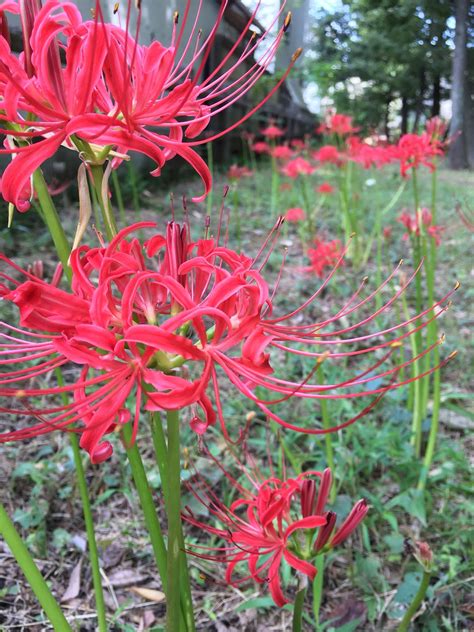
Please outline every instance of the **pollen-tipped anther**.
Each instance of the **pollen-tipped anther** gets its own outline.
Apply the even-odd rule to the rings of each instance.
[[[460,285],[461,285],[459,281],[456,281],[454,289],[456,292],[459,289]]]
[[[303,49],[302,48],[298,48],[293,54],[291,60],[292,64],[293,63],[299,58],[302,53]]]
[[[179,20],[179,12],[177,11],[175,11],[173,15],[173,20],[174,24],[178,24]]]
[[[458,352],[459,351],[455,350],[449,354],[447,360],[448,361],[449,361],[453,359],[457,356]]]
[[[114,15],[118,13],[119,7],[119,2],[117,2],[114,4],[113,13]]]
[[[284,21],[283,30],[285,32],[287,31],[290,26],[292,17],[292,15],[291,11],[289,11],[286,16]]]

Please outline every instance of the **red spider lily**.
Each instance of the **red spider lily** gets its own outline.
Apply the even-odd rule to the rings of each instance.
[[[345,162],[345,156],[341,153],[338,150],[335,146],[331,145],[324,145],[319,150],[315,151],[312,155],[314,159],[322,163],[329,163],[334,164],[340,166]]]
[[[433,138],[426,133],[420,135],[412,134],[406,134],[401,137],[394,151],[394,155],[400,162],[400,172],[403,177],[408,177],[408,173],[410,169],[417,169],[421,164],[427,167],[433,172],[436,168],[435,158],[444,153],[438,142],[433,142]]]
[[[310,265],[304,270],[310,271],[320,278],[323,278],[327,268],[333,268],[337,263],[341,257],[343,250],[339,240],[325,241],[318,239],[314,240],[314,247],[308,248],[307,253],[310,260]]]
[[[270,125],[263,129],[262,129],[260,133],[267,138],[273,140],[280,137],[284,136],[285,132],[285,131],[274,124],[270,124]]]
[[[330,113],[325,122],[317,128],[317,133],[328,134],[334,134],[342,137],[355,133],[359,128],[352,127],[352,117],[342,114]]]
[[[435,116],[427,121],[426,125],[425,130],[431,139],[432,142],[437,142],[442,143],[446,135],[448,128],[448,123],[438,116]]]
[[[317,187],[317,192],[323,194],[332,194],[334,191],[334,187],[330,184],[327,182],[323,183]]]
[[[292,178],[296,178],[301,175],[309,175],[313,174],[316,169],[310,162],[305,159],[301,157],[297,157],[287,162],[287,164],[281,169],[282,173],[288,177]]]
[[[445,229],[441,226],[432,224],[432,216],[430,211],[426,208],[421,208],[416,214],[412,215],[405,210],[400,215],[397,220],[404,225],[407,231],[403,237],[406,240],[414,235],[420,236],[422,228],[434,239],[436,245],[439,246],[441,242],[441,234]]]
[[[354,530],[368,512],[366,500],[360,500],[340,526],[335,530],[337,515],[333,512],[324,510],[333,480],[329,468],[323,472],[311,471],[301,474],[295,478],[280,479],[275,476],[263,481],[259,472],[243,471],[254,489],[247,489],[225,471],[218,461],[214,459],[240,497],[227,507],[201,477],[188,486],[190,491],[218,520],[222,527],[214,527],[198,519],[188,507],[183,515],[184,519],[201,530],[223,539],[227,546],[214,548],[196,545],[190,552],[198,557],[227,564],[226,582],[235,587],[251,579],[261,584],[267,583],[273,600],[280,607],[289,602],[282,591],[281,568],[284,560],[293,569],[305,575],[312,581],[318,573],[313,561],[318,554],[331,549],[345,540]],[[233,579],[237,569],[245,565],[248,570],[243,577]]]
[[[215,23],[209,35],[203,39],[197,25],[202,3],[198,3],[191,30],[184,38],[192,2],[187,0],[183,21],[179,27],[176,18],[169,47],[155,41],[147,46],[140,45],[128,32],[131,4],[129,0],[126,30],[103,22],[100,1],[96,3],[95,20],[84,22],[74,3],[49,0],[41,10],[39,1],[24,0],[34,19],[24,31],[25,47],[32,55],[18,59],[12,54],[5,38],[0,40],[0,90],[6,108],[2,117],[8,132],[7,148],[2,151],[16,157],[5,171],[2,181],[2,196],[22,210],[29,208],[29,180],[32,173],[62,145],[78,151],[86,161],[97,164],[113,158],[115,168],[128,151],[138,151],[150,157],[157,165],[152,174],[158,176],[165,162],[178,154],[189,162],[202,178],[205,188],[204,195],[193,199],[201,200],[211,188],[211,177],[208,167],[192,147],[209,142],[235,128],[267,101],[284,79],[279,82],[260,103],[227,128],[201,140],[194,140],[209,124],[211,118],[230,107],[252,88],[265,72],[273,58],[289,23],[287,18],[266,51],[253,58],[266,34],[253,38],[250,28],[259,8],[259,3],[232,47],[211,73],[200,83],[199,78],[210,55],[217,29],[222,21],[228,0],[223,0]],[[60,52],[64,52],[65,66],[60,63]],[[278,13],[269,28],[278,21]]]
[[[335,272],[301,305],[280,316],[275,315],[274,297],[280,280],[272,290],[261,273],[275,244],[280,220],[253,259],[219,244],[219,238],[189,241],[187,228],[170,222],[165,235],[157,234],[142,245],[131,233],[155,225],[141,222],[123,230],[106,246],[95,248],[80,246],[71,255],[72,291],[68,292],[28,273],[3,256],[3,262],[27,279],[20,283],[5,271],[0,296],[18,306],[22,330],[4,322],[1,329],[0,364],[8,370],[0,378],[0,395],[9,402],[1,411],[15,415],[27,412],[37,421],[33,426],[3,433],[0,442],[29,438],[61,428],[81,433],[81,444],[96,462],[108,457],[113,447],[102,437],[132,419],[135,438],[141,407],[151,410],[172,410],[191,406],[191,427],[201,435],[218,417],[224,436],[228,438],[220,397],[219,380],[224,376],[266,415],[290,430],[322,435],[330,430],[314,426],[305,428],[282,419],[271,406],[292,397],[318,399],[375,396],[371,403],[357,415],[335,426],[331,431],[350,425],[372,408],[388,390],[408,384],[413,378],[397,380],[399,367],[380,368],[400,343],[439,315],[448,296],[416,316],[378,332],[367,333],[366,326],[392,305],[414,276],[404,282],[380,308],[348,326],[347,318],[369,304],[394,276],[395,272],[374,292],[360,299],[363,283],[352,297],[332,316],[321,321],[301,323],[299,315],[318,298]],[[313,370],[298,382],[275,376],[271,362],[272,350],[280,357],[282,351],[315,359],[316,366],[322,359],[376,355],[368,365],[356,369],[353,376],[335,384],[312,383]],[[29,387],[31,378],[45,376],[70,362],[81,371],[75,382],[63,386]],[[74,394],[72,403],[42,407],[28,403],[31,398],[60,395],[65,392]],[[278,395],[270,400],[254,392],[257,385]],[[403,364],[404,368],[429,352],[432,347]],[[206,392],[211,386],[213,402]]]
[[[379,168],[393,161],[395,157],[393,146],[379,145],[374,146],[362,141],[358,136],[351,136],[346,140],[347,151],[347,155],[350,159],[359,164],[365,169],[368,169],[372,167]]]
[[[254,175],[254,172],[248,168],[244,166],[239,166],[234,164],[229,167],[227,174],[227,177],[231,180],[235,181],[239,180],[244,177],[250,177]]]
[[[297,207],[293,208],[289,208],[285,214],[285,220],[289,222],[300,222],[305,220],[306,218],[306,214],[304,210],[304,209]]]
[[[291,139],[290,144],[295,150],[302,151],[306,149],[306,142],[301,139]]]
[[[278,145],[280,146],[272,147],[270,153],[274,158],[284,160],[288,160],[292,158],[294,154],[294,151],[290,149],[287,145]]]
[[[265,153],[270,154],[271,152],[271,148],[269,144],[263,141],[258,141],[251,146],[251,148],[255,153],[259,153],[263,154]]]

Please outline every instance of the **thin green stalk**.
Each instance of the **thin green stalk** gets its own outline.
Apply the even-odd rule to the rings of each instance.
[[[140,198],[138,189],[135,169],[131,161],[127,161],[127,167],[129,182],[132,192],[132,199],[134,210],[138,220],[141,220],[141,211]]]
[[[409,409],[412,409],[412,430],[411,443],[414,447],[415,453],[418,457],[420,455],[421,443],[421,421],[419,418],[420,404],[420,380],[416,380],[411,383],[413,385],[413,389],[410,394],[408,405]],[[419,356],[419,350],[417,340],[414,334],[410,339],[412,358]],[[402,294],[401,299],[404,312],[406,319],[409,320],[409,314],[407,302],[405,295]],[[412,376],[415,377],[420,373],[419,360],[413,362]]]
[[[47,226],[53,240],[58,255],[68,279],[71,280],[71,270],[69,264],[70,247],[58,214],[53,201],[50,195],[41,170],[37,169],[33,175],[33,186],[37,194],[39,203],[43,212],[42,216]]]
[[[132,429],[129,424],[126,424],[122,431],[127,454],[129,460],[134,481],[138,494],[144,517],[146,527],[148,531],[155,558],[156,563],[165,593],[167,593],[167,553],[160,525],[155,508],[153,496],[149,486],[141,456],[136,443],[130,446],[132,435]]]
[[[306,585],[304,588],[300,589],[296,595],[294,604],[293,615],[292,632],[302,632],[302,621],[304,605],[304,602],[307,590]]]
[[[103,169],[101,165],[90,165],[94,186],[104,222],[106,235],[109,240],[112,240],[117,233],[117,228],[114,216],[108,199],[105,201],[102,194],[103,174]]]
[[[78,439],[75,433],[70,433],[70,442],[72,447],[78,486],[82,504],[87,536],[89,558],[91,567],[95,598],[99,632],[107,632],[107,628],[106,610],[101,579],[99,555],[95,535],[95,531],[86,478],[82,462]]]
[[[332,433],[328,432],[324,435],[325,441],[325,448],[327,465],[334,474],[335,469],[334,456],[334,452],[332,442]],[[328,403],[326,399],[321,398],[320,402],[323,427],[325,429],[330,429],[331,425],[328,408]],[[317,371],[317,376],[320,384],[325,385],[325,378],[322,364],[319,364]],[[330,503],[334,502],[336,494],[336,487],[334,484],[331,488],[329,499]]]
[[[73,631],[61,610],[57,602],[53,596],[45,580],[36,565],[26,546],[15,527],[4,507],[0,503],[0,534],[3,538],[10,549],[22,571],[27,581],[37,598],[46,615],[54,628],[58,632],[64,632]]]
[[[321,554],[317,556],[315,565],[317,569],[317,574],[314,580],[313,585],[313,612],[315,625],[315,629],[318,630],[320,622],[320,611],[322,600],[323,589],[324,575],[324,556],[325,555]]]
[[[98,621],[98,628],[99,632],[107,632],[106,608],[103,593],[103,589],[100,568],[100,562],[95,533],[95,530],[87,483],[77,436],[74,432],[70,432],[70,442],[72,449],[78,487],[82,505],[87,538],[89,559],[92,572],[92,576]],[[64,386],[63,376],[60,368],[58,367],[55,372],[59,386]],[[62,396],[63,403],[68,404],[68,395],[64,392]]]
[[[277,211],[278,201],[278,195],[279,179],[278,166],[277,161],[272,152],[271,160],[272,172],[271,195],[271,213],[274,217]],[[272,140],[272,150],[275,145]]]
[[[118,176],[117,172],[114,168],[111,173],[112,182],[117,202],[117,205],[119,209],[119,214],[122,225],[122,227],[126,227],[126,221],[125,208],[122,193]]]
[[[212,142],[206,143],[207,154],[207,158],[208,166],[211,176],[212,183],[214,179],[214,171],[213,150],[213,146]],[[212,185],[206,200],[207,206],[207,215],[212,218],[213,202],[213,187]]]
[[[441,393],[441,376],[438,369],[433,376],[433,393],[432,414],[429,435],[421,473],[417,488],[422,491],[425,487],[431,465],[434,457],[439,426],[439,420]],[[427,259],[427,277],[428,299],[429,305],[433,305],[434,301],[435,278],[436,272],[437,248],[436,241],[433,235],[430,240],[430,247]],[[432,225],[436,224],[437,173],[435,168],[432,174],[432,204],[431,208],[432,220]],[[434,343],[438,336],[438,328],[437,321],[435,320],[428,324],[427,333],[427,344],[430,345]],[[433,366],[438,365],[440,359],[439,348],[435,347],[432,354]],[[428,361],[431,359],[429,353]]]
[[[168,452],[165,435],[160,415],[157,413],[152,416],[152,435],[156,459],[160,473],[165,504],[167,513],[168,513],[168,492],[169,488],[168,475]],[[185,549],[183,530],[181,528],[180,532],[181,572],[181,607],[188,632],[194,632],[195,628],[191,589],[186,557],[183,553]]]
[[[180,453],[180,432],[179,411],[167,411],[168,462],[168,495],[167,503],[168,525],[168,557],[167,572],[168,582],[167,605],[167,632],[178,632],[182,629],[180,624],[181,604],[181,555],[185,553],[181,551],[180,540],[180,533],[182,529],[181,520],[181,476]]]
[[[439,369],[433,374],[433,404],[431,422],[428,440],[422,468],[417,488],[424,491],[430,468],[434,457],[439,426],[439,420],[441,393],[441,374]],[[438,346],[433,351],[433,360],[436,366],[439,362],[440,356]]]
[[[241,250],[241,219],[239,211],[239,197],[238,184],[234,183],[232,194],[232,199],[233,215],[235,220],[236,228],[236,233],[238,249]]]
[[[419,588],[413,600],[410,605],[397,629],[397,632],[407,632],[409,628],[410,623],[412,619],[418,610],[424,598],[430,582],[431,576],[431,572],[424,571],[421,583]]]

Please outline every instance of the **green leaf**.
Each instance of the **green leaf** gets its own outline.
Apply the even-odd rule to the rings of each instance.
[[[238,605],[235,609],[236,612],[240,612],[249,609],[253,608],[258,609],[266,609],[274,607],[274,603],[271,597],[267,596],[268,597],[262,597],[252,598],[245,601]]]

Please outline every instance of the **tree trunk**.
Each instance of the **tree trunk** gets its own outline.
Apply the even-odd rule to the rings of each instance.
[[[403,135],[407,133],[408,131],[408,118],[409,112],[408,105],[408,101],[407,97],[403,96],[402,95],[401,117],[401,134]]]
[[[417,101],[415,111],[415,117],[413,125],[413,133],[417,133],[418,128],[421,116],[423,112],[424,106],[424,98],[426,87],[426,74],[425,69],[423,66],[420,71],[419,82],[419,89]]]
[[[455,46],[453,57],[451,94],[452,108],[452,116],[450,128],[450,134],[453,139],[449,152],[449,164],[452,169],[463,169],[468,167],[467,158],[466,125],[465,108],[465,94],[467,67],[467,29],[468,13],[470,0],[455,0],[455,15],[456,19]]]
[[[465,101],[464,105],[465,109],[464,115],[465,121],[465,127],[466,131],[465,136],[465,144],[468,164],[470,168],[474,168],[474,72],[469,72],[469,68],[473,68],[474,58],[474,49],[468,49],[468,59],[467,66],[468,70],[465,79]]]
[[[441,78],[439,74],[436,74],[434,77],[432,89],[432,99],[431,116],[435,117],[440,115],[441,89]]]

